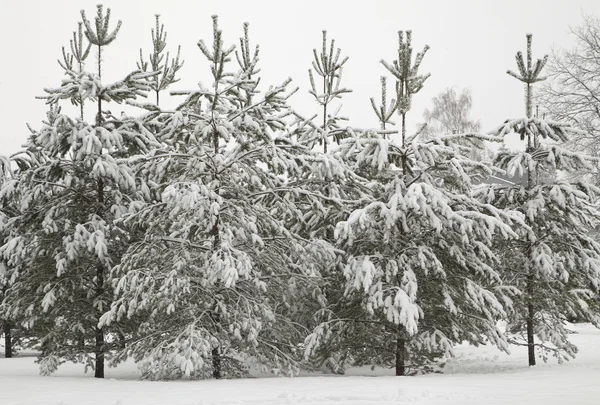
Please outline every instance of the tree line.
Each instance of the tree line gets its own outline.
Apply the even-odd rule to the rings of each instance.
[[[396,376],[438,371],[457,343],[491,344],[507,352],[510,344],[527,346],[530,366],[552,354],[561,361],[574,357],[577,349],[568,339],[567,318],[599,323],[600,247],[593,232],[598,222],[597,196],[600,191],[591,178],[597,159],[574,150],[567,142],[585,135],[569,118],[548,109],[563,122],[534,115],[534,85],[540,81],[548,58],[532,59],[531,35],[527,35],[526,54],[516,53],[517,72],[507,72],[525,85],[524,118],[508,119],[487,135],[465,118],[466,95],[453,105],[458,122],[444,119],[444,105],[451,105],[455,94],[442,95],[424,118],[450,124],[409,130],[407,115],[429,76],[420,69],[429,47],[415,53],[411,31],[399,31],[397,59],[382,62],[381,101],[370,100],[379,128],[361,129],[347,125],[339,113],[339,100],[351,90],[342,85],[343,66],[349,61],[325,32],[309,71],[310,92],[317,105],[315,116],[305,117],[291,106],[291,79],[264,89],[260,85],[259,47],[251,43],[246,22],[237,47],[224,43],[216,15],[212,17],[213,38],[197,44],[210,69],[212,82],[190,91],[172,90],[184,63],[178,47],[174,57],[167,51],[166,32],[157,15],[148,59],[141,53],[136,69],[114,83],[103,82],[104,50],[116,40],[122,22],[112,23],[110,10],[99,5],[92,21],[83,10],[78,27],[58,62],[65,72],[59,87],[44,89],[48,115],[37,130],[33,127],[23,151],[0,161],[0,310],[8,358],[15,337],[21,347],[36,347],[42,375],[54,372],[65,360],[83,363],[103,379],[105,368],[133,357],[146,379],[219,378],[245,376],[251,368],[290,376],[304,368],[341,372],[351,366],[370,365],[394,368]],[[516,133],[526,142],[525,150],[502,149],[491,159],[472,151]],[[526,181],[498,185],[488,179],[495,174],[522,178]],[[165,93],[182,100],[175,109],[164,109],[160,103]],[[115,103],[129,106],[130,113],[112,114],[107,106]],[[76,114],[63,113],[65,103],[79,108]]]

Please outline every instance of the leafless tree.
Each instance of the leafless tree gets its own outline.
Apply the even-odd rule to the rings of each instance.
[[[430,135],[439,134],[446,134],[450,133],[454,134],[470,132],[476,132],[480,130],[480,125],[479,121],[472,121],[469,116],[472,106],[472,97],[469,89],[464,89],[458,95],[454,88],[447,88],[432,99],[433,107],[424,111],[423,116],[427,124],[426,132]]]
[[[458,93],[454,88],[447,88],[432,99],[433,108],[424,110],[423,116],[426,126],[422,134],[425,139],[429,139],[437,135],[455,134],[476,133],[480,131],[480,122],[472,120],[470,116],[472,105],[472,97],[469,89],[464,89]],[[473,139],[465,139],[458,142],[460,142],[471,148],[471,157],[480,160],[484,159],[487,149],[483,142]]]
[[[596,157],[600,156],[600,19],[593,16],[584,16],[582,25],[569,29],[575,38],[575,46],[571,49],[554,51],[548,66],[548,79],[541,88],[538,97],[538,103],[542,109],[546,111],[553,120],[573,123],[576,127],[583,129],[587,133],[576,136],[569,142],[571,147],[577,151],[583,151]]]

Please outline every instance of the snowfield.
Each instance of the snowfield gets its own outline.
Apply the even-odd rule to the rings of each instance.
[[[263,378],[232,380],[181,381],[163,382],[139,381],[139,374],[134,364],[126,363],[114,369],[108,368],[106,380],[93,379],[93,373],[83,374],[83,365],[65,364],[51,378],[37,375],[38,370],[33,357],[0,358],[0,405],[234,405],[254,404],[259,405],[300,404],[324,405],[335,404],[419,404],[430,405],[445,404],[468,405],[517,404],[538,405],[600,405],[600,331],[587,323],[573,326],[578,333],[569,337],[580,349],[577,359],[559,366],[554,359],[533,368],[527,367],[526,348],[514,347],[510,356],[499,352],[495,348],[461,346],[457,348],[457,357],[449,361],[443,374],[428,375],[415,377],[394,377],[391,370],[352,369],[344,376],[303,376],[296,378]]]

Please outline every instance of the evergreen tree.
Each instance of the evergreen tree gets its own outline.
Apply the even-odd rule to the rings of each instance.
[[[171,93],[186,95],[186,100],[174,111],[164,112],[156,119],[163,124],[157,135],[165,144],[136,162],[136,169],[153,180],[156,201],[142,204],[124,220],[131,224],[145,228],[145,239],[131,245],[125,259],[115,270],[117,299],[101,322],[107,325],[127,319],[144,319],[139,336],[128,348],[146,378],[219,378],[246,374],[248,364],[278,373],[294,373],[300,365],[299,346],[308,331],[296,320],[304,317],[305,301],[318,299],[322,294],[319,288],[321,270],[333,260],[334,249],[317,237],[308,240],[294,230],[292,224],[323,218],[320,209],[327,198],[317,191],[303,189],[298,185],[304,176],[320,181],[333,181],[346,175],[336,161],[292,140],[285,120],[289,115],[287,81],[262,93],[258,89],[258,48],[252,53],[246,24],[237,54],[238,70],[234,71],[231,61],[236,47],[225,47],[217,17],[213,16],[213,46],[199,40],[198,47],[209,63],[213,82],[211,87]]]
[[[584,181],[575,183],[562,180],[553,174],[558,170],[566,172],[591,168],[591,158],[567,150],[560,146],[572,136],[581,132],[564,123],[547,120],[533,116],[533,85],[545,79],[540,75],[548,57],[533,62],[531,52],[531,34],[527,34],[526,62],[521,51],[516,56],[518,71],[507,73],[525,84],[525,118],[508,120],[494,132],[500,138],[515,133],[527,142],[525,151],[504,151],[496,157],[495,165],[511,176],[516,174],[527,179],[524,185],[481,187],[477,193],[479,198],[500,208],[517,210],[524,215],[528,229],[522,232],[520,238],[503,247],[505,258],[502,277],[523,292],[514,300],[514,311],[510,317],[509,330],[517,334],[514,343],[527,346],[529,366],[536,365],[536,347],[545,358],[548,353],[555,355],[560,362],[576,355],[576,347],[568,341],[565,317],[578,317],[589,320],[598,325],[598,303],[594,298],[600,284],[600,246],[593,238],[592,229],[597,225],[599,217],[596,205],[599,189]]]
[[[0,249],[1,254],[7,262],[8,274],[12,282],[4,301],[7,313],[33,328],[44,324],[50,327],[39,328],[41,348],[40,367],[43,374],[52,373],[63,360],[83,362],[95,369],[95,377],[104,378],[105,359],[119,344],[124,325],[114,324],[109,327],[97,324],[102,315],[110,306],[113,296],[111,268],[119,264],[132,236],[118,221],[139,200],[148,198],[148,186],[137,178],[129,162],[129,156],[145,153],[156,141],[146,127],[150,115],[138,118],[125,116],[115,117],[103,107],[108,102],[120,103],[145,96],[151,89],[147,81],[154,73],[132,72],[123,80],[110,84],[102,83],[102,50],[113,41],[122,22],[110,31],[110,10],[99,5],[94,23],[90,22],[82,10],[83,31],[87,39],[97,50],[97,70],[94,74],[84,69],[81,34],[73,48],[79,63],[75,70],[71,56],[63,52],[65,76],[59,88],[46,89],[49,112],[40,130],[33,130],[23,153],[13,160],[20,166],[19,176],[4,183],[1,193],[3,203],[12,202],[18,210],[4,229],[8,234],[8,240]],[[92,125],[82,116],[73,118],[63,113],[59,105],[64,99],[81,106],[87,100],[97,103],[97,111]]]
[[[472,176],[486,176],[492,169],[462,155],[463,148],[455,144],[456,139],[478,136],[474,134],[460,134],[438,137],[428,142],[421,141],[418,135],[406,136],[406,114],[409,110],[411,98],[422,86],[428,75],[419,75],[418,71],[424,52],[412,63],[411,35],[400,33],[399,60],[384,65],[397,77],[397,102],[392,101],[401,117],[402,135],[398,142],[389,141],[377,131],[364,132],[344,139],[336,153],[364,180],[365,189],[358,206],[351,206],[348,217],[337,224],[336,233],[339,248],[345,251],[340,289],[343,293],[339,301],[333,301],[319,312],[321,323],[306,340],[306,354],[324,356],[343,368],[344,364],[393,366],[397,376],[431,369],[431,360],[437,355],[452,355],[453,344],[466,341],[476,344],[490,341],[506,351],[506,340],[496,326],[496,318],[505,316],[505,305],[510,306],[510,296],[514,291],[500,282],[500,275],[493,268],[496,258],[491,248],[494,233],[508,238],[516,236],[508,224],[522,222],[520,216],[507,213],[469,197]],[[389,123],[390,111],[375,109],[383,129]]]

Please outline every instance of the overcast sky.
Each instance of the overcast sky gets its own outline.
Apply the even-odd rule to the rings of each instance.
[[[422,91],[415,96],[408,118],[409,128],[416,126],[434,96],[447,87],[470,88],[473,96],[473,117],[481,120],[484,130],[491,130],[507,118],[523,116],[523,87],[505,73],[507,69],[516,70],[514,55],[519,50],[525,50],[525,33],[533,33],[533,55],[536,60],[556,48],[571,47],[573,39],[568,29],[581,23],[583,14],[600,15],[600,0],[434,0],[352,1],[307,0],[297,1],[120,0],[102,2],[107,7],[111,7],[113,20],[122,19],[123,25],[117,40],[105,52],[105,82],[118,80],[134,69],[140,46],[148,54],[151,47],[150,30],[154,25],[154,14],[160,14],[168,34],[168,48],[172,50],[181,45],[185,65],[181,71],[182,80],[173,89],[193,89],[198,81],[209,84],[208,66],[196,45],[199,39],[211,40],[211,15],[217,14],[227,44],[237,43],[244,21],[250,22],[250,39],[261,46],[262,84],[278,84],[289,76],[300,90],[292,100],[293,106],[306,116],[318,112],[308,93],[308,71],[312,58],[312,49],[321,45],[321,30],[325,29],[349,59],[345,67],[343,85],[355,91],[343,98],[342,114],[352,118],[352,124],[361,127],[375,127],[379,124],[369,105],[369,97],[380,97],[379,77],[386,73],[379,59],[391,61],[397,57],[397,30],[412,30],[414,49],[419,52],[426,43],[430,48],[420,70],[432,74]],[[0,89],[1,155],[9,155],[19,150],[29,134],[26,122],[38,129],[46,111],[44,100],[36,100],[45,87],[58,87],[63,73],[56,61],[80,20],[80,9],[85,9],[89,19],[94,18],[98,0],[0,0],[0,37],[2,41],[2,56],[0,66]],[[121,106],[108,106],[113,113],[120,111]],[[90,65],[96,56],[90,56]]]

